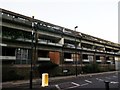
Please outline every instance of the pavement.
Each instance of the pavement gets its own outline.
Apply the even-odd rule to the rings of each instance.
[[[3,90],[7,90],[7,88],[10,88],[12,89],[10,90],[14,90],[11,88],[19,87],[22,87],[22,84],[24,86],[25,85],[29,85],[29,80],[20,80],[16,81],[4,82],[2,84],[2,88],[6,88],[6,89]],[[76,78],[77,77],[74,75],[70,75],[72,76],[66,76],[54,77],[50,77],[49,79],[49,83],[51,83],[55,81],[59,81],[62,80],[60,81],[64,80]],[[85,74],[81,74],[77,76],[78,77],[82,77],[80,78],[85,77],[91,77],[96,75],[109,74],[116,73],[117,75],[118,71],[113,71],[111,72],[105,72],[99,73]],[[33,84],[35,85],[39,85],[40,89],[41,90],[57,90],[53,87],[52,87],[48,89],[48,87],[41,87],[42,79],[38,78],[40,79],[33,79]],[[24,90],[29,90],[27,89],[21,89]],[[18,88],[17,90],[19,90]]]

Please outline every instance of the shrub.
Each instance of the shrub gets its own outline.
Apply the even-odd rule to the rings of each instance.
[[[100,68],[99,68],[98,64],[88,64],[83,67],[83,72],[86,73],[95,73],[100,72]]]
[[[20,75],[17,74],[16,69],[8,65],[6,65],[2,67],[2,82],[15,80],[19,80],[24,79],[24,77]]]

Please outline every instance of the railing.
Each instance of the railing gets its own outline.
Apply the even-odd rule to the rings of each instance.
[[[67,43],[65,43],[65,46],[69,48],[75,48],[75,45]]]
[[[73,62],[73,59],[64,59],[64,61],[69,62]]]
[[[0,56],[0,59],[5,60],[16,60],[16,57],[14,56]]]
[[[38,42],[38,43],[42,44],[46,44],[56,46],[61,46],[62,48],[62,44],[50,42],[46,40],[39,39]]]
[[[107,60],[106,62],[111,63],[112,61],[111,60]]]
[[[86,62],[90,62],[90,60],[88,59],[84,59],[81,61]]]
[[[106,51],[106,53],[114,54],[114,52],[112,52]]]
[[[0,46],[7,46],[7,44],[1,43],[0,42]]]
[[[95,49],[93,49],[82,47],[83,50],[95,51]]]
[[[23,18],[17,17],[13,15],[2,13],[2,18],[5,19],[13,21],[20,23],[26,24],[30,26],[31,26],[31,22],[28,20]]]
[[[42,57],[38,57],[38,61],[50,61],[50,58]]]
[[[104,50],[95,50],[98,52],[104,52]]]
[[[102,62],[102,60],[96,60],[96,62]]]

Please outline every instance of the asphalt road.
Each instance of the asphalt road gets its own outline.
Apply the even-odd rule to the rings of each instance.
[[[67,79],[55,80],[51,82],[50,82],[48,87],[41,87],[41,83],[38,83],[33,85],[33,89],[31,90],[98,90],[96,89],[102,90],[106,90],[105,81],[108,81],[109,83],[109,87],[110,89],[108,90],[120,90],[119,85],[120,85],[119,81],[120,77],[119,77],[118,73],[104,73],[106,74],[90,75],[84,76],[80,76],[72,78]],[[29,90],[29,84],[25,84],[27,85],[22,85],[15,87],[13,87],[13,89],[11,88],[11,90],[15,89],[13,90]],[[8,88],[4,89],[2,90],[7,90]]]
[[[51,85],[53,88],[53,86],[57,88],[57,90],[76,90],[87,89],[91,89],[89,90],[93,89],[91,90],[96,89],[105,90],[106,86],[105,85],[105,81],[109,82],[109,86],[110,90],[112,89],[115,90],[116,89],[117,90],[119,85],[118,77],[119,79],[118,74],[114,73],[115,74],[106,74],[93,76],[81,77],[83,78],[79,77],[75,78],[65,82],[61,83],[56,83]]]

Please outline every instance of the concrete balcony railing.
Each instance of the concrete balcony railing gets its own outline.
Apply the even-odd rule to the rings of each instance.
[[[73,62],[73,59],[64,59],[64,61],[69,62]]]
[[[43,44],[47,44],[47,41],[43,40],[38,40],[38,43]]]
[[[84,59],[81,61],[86,62],[90,62],[90,60],[88,59]]]
[[[105,62],[112,64],[114,64],[113,60],[108,60]]]
[[[17,18],[15,18],[15,16],[3,13],[2,16],[2,18],[8,20],[17,22],[29,25],[30,27],[31,23],[30,21],[19,17]]]
[[[59,46],[62,47],[62,44],[57,43],[49,42],[46,40],[38,40],[39,45],[40,44],[43,44],[55,46]]]
[[[106,62],[111,63],[112,61],[111,60],[107,60]]]
[[[46,44],[55,46],[55,43],[49,42]]]
[[[95,49],[92,49],[83,47],[82,49],[84,50],[91,51],[95,51]]]
[[[95,50],[98,52],[104,52],[104,50]]]
[[[100,62],[101,64],[102,60],[96,60],[96,62]]]
[[[7,44],[1,43],[0,42],[0,46],[7,46]]]
[[[107,52],[105,53],[114,54],[114,52],[105,51]]]
[[[8,15],[10,16],[6,15],[8,14],[4,14],[3,13],[2,18],[8,20],[13,20],[13,16]]]
[[[50,61],[50,58],[42,57],[38,57],[38,61]]]
[[[63,45],[58,43],[54,44],[57,46],[61,46],[62,48]]]
[[[16,57],[14,56],[0,56],[0,59],[5,60],[16,60]]]
[[[69,48],[75,48],[75,46],[73,44],[65,43],[65,46]]]

